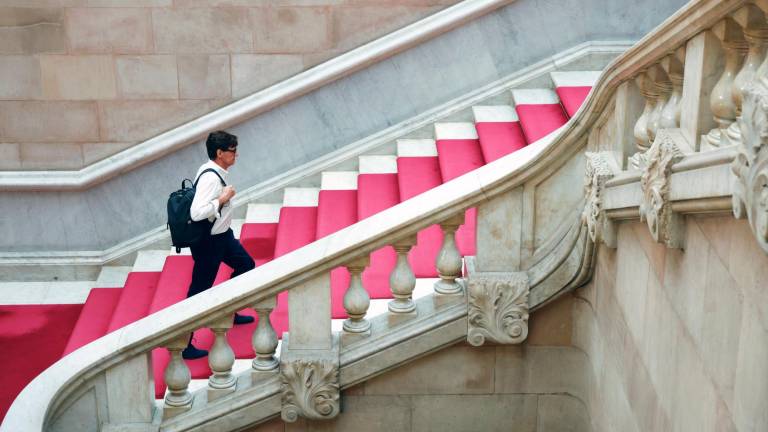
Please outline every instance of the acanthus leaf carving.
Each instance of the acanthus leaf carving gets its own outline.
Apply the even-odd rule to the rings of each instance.
[[[585,204],[581,217],[581,221],[586,227],[591,240],[596,243],[600,241],[603,233],[605,223],[607,223],[603,209],[602,198],[605,183],[614,176],[612,169],[606,155],[600,153],[586,152],[586,165],[584,182]]]
[[[737,154],[730,168],[735,176],[732,201],[734,215],[738,218],[746,218],[761,248],[768,254],[768,78],[761,77],[749,84],[744,91],[742,114],[738,121],[741,134],[741,141],[737,147]]]
[[[671,171],[672,166],[683,158],[683,154],[675,142],[669,129],[661,129],[658,134],[653,144],[646,154],[647,163],[643,170],[640,183],[642,194],[639,210],[640,214],[640,219],[646,221],[653,239],[658,242],[673,248],[679,248],[683,246],[684,231],[682,227],[682,217],[672,210],[669,196]]]
[[[324,359],[309,360],[305,359],[297,359],[281,363],[282,405],[281,418],[287,422],[295,422],[300,417],[317,420],[335,418],[339,412],[339,363]]]
[[[529,312],[528,299],[530,290],[527,273],[481,273],[474,277],[470,277],[468,284],[468,326],[467,341],[474,346],[482,346],[486,341],[503,344],[519,344],[527,338]]]

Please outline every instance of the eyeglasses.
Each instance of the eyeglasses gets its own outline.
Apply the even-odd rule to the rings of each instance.
[[[223,150],[222,151],[234,153],[237,153],[237,148],[231,148]]]

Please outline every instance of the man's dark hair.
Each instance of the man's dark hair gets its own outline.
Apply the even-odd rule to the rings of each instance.
[[[210,160],[216,159],[217,154],[217,150],[227,151],[226,150],[237,148],[238,143],[237,136],[228,133],[224,131],[217,131],[210,133],[206,141],[206,147],[208,156]]]

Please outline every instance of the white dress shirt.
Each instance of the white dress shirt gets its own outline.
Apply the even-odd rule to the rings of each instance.
[[[196,179],[200,177],[197,185],[195,195],[190,210],[190,216],[193,221],[199,221],[206,218],[210,221],[215,221],[211,230],[212,235],[224,233],[230,228],[232,216],[232,207],[231,202],[226,203],[221,209],[218,198],[223,191],[223,187],[219,178],[214,173],[206,172],[201,178],[200,173],[206,169],[211,168],[215,169],[225,182],[229,185],[228,172],[213,161],[209,161],[199,168],[195,177]]]

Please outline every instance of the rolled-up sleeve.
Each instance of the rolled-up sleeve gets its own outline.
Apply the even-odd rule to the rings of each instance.
[[[218,191],[220,184],[218,177],[210,173],[205,173],[209,175],[202,175],[198,182],[194,198],[190,210],[190,216],[193,221],[199,221],[207,218],[216,217],[220,217],[219,210],[220,205],[218,198]]]

